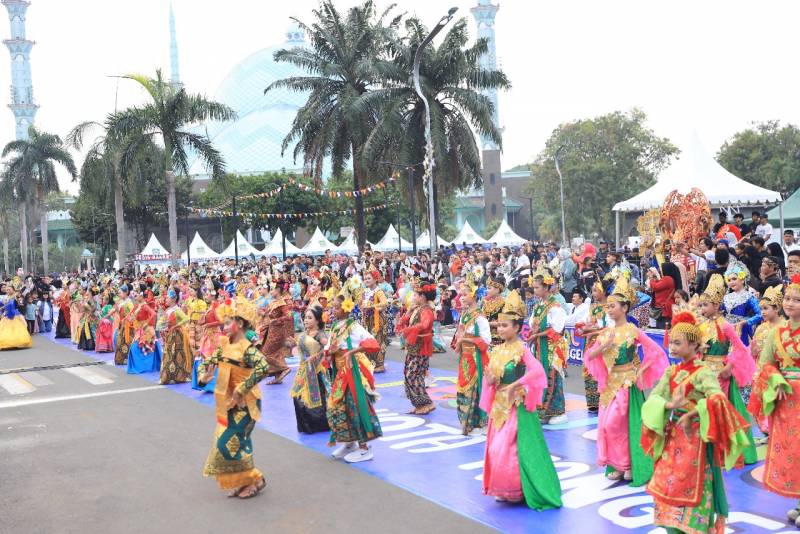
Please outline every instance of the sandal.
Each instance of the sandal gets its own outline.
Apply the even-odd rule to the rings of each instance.
[[[420,408],[416,411],[417,416],[418,415],[427,415],[429,414],[436,409],[436,406],[432,403],[424,407]]]
[[[243,490],[246,486],[242,486],[242,487],[236,489],[228,493],[227,497],[230,498],[234,498],[239,496],[239,495]]]
[[[238,498],[243,499],[248,499],[258,495],[259,491],[257,487],[251,484],[241,489],[243,490],[238,494]],[[249,492],[246,491],[249,490]]]
[[[282,383],[285,378],[291,371],[290,369],[286,369],[279,374],[271,381],[266,384],[268,385],[277,385]]]
[[[261,481],[257,484],[256,489],[257,493],[259,493],[264,490],[267,484],[266,481],[265,477],[262,477]]]

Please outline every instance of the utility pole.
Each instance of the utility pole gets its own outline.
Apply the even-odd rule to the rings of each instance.
[[[239,234],[238,220],[236,208],[236,198],[235,194],[232,198],[232,208],[234,223],[234,243],[235,263],[238,267],[239,264],[238,243],[238,232]]]
[[[412,245],[413,255],[417,256],[417,249],[415,213],[415,199],[413,179],[413,166],[409,166],[407,169],[408,187],[410,195],[411,221]]]
[[[185,215],[185,231],[187,242],[187,269],[191,263],[191,257],[190,244],[191,246],[189,231],[189,226],[188,221],[189,217],[188,212]]]

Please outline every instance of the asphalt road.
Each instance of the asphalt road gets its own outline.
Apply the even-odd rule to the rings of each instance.
[[[376,478],[259,428],[254,431],[255,461],[268,477],[268,487],[262,495],[250,500],[227,499],[217,488],[214,481],[201,477],[202,464],[210,447],[214,424],[213,412],[207,407],[173,391],[158,386],[106,364],[55,368],[50,367],[95,362],[91,358],[35,335],[33,349],[0,353],[0,534],[232,533],[381,532],[471,533],[492,532],[488,528]],[[436,356],[434,366],[455,369],[454,356]],[[393,346],[388,357],[400,360],[400,351]],[[6,372],[34,368],[28,372]]]

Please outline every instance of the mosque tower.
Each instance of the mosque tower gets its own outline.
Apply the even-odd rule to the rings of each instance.
[[[503,190],[501,172],[501,153],[498,145],[486,137],[481,136],[482,146],[482,173],[484,188],[484,221],[487,226],[491,221],[505,217],[505,208],[503,204]],[[496,13],[500,10],[498,5],[493,5],[490,0],[478,0],[478,5],[472,8],[471,12],[476,21],[478,38],[486,38],[488,42],[488,51],[479,58],[479,65],[486,69],[497,69],[496,43],[494,26]],[[494,88],[485,93],[493,103],[493,122],[499,128],[498,101],[498,95]]]
[[[35,41],[26,39],[25,24],[25,15],[30,2],[25,0],[2,0],[2,4],[6,7],[10,21],[11,37],[3,41],[8,48],[11,58],[12,79],[10,108],[15,115],[16,139],[28,139],[28,128],[33,124],[35,115],[39,106],[34,103],[30,63],[30,53]]]
[[[179,69],[178,50],[177,39],[175,25],[175,20],[172,2],[170,2],[169,19],[170,43],[170,82],[172,85],[177,87],[181,85]]]

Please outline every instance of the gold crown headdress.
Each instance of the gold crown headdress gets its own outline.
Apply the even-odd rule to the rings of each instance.
[[[785,294],[789,289],[793,289],[797,291],[800,291],[800,274],[796,274],[791,276],[789,283],[786,287],[785,290]]]
[[[698,320],[694,313],[688,310],[684,310],[674,315],[672,322],[672,327],[670,331],[670,337],[674,337],[677,335],[682,335],[690,342],[701,343],[702,339],[702,334],[698,324]]]
[[[503,280],[490,278],[487,282],[487,286],[494,287],[500,290],[501,291],[506,287],[504,282],[502,281]]]
[[[556,280],[551,270],[543,264],[539,264],[533,274],[534,278],[541,277],[544,285],[550,286],[554,285]]]
[[[520,320],[524,320],[527,314],[527,307],[521,298],[517,290],[512,290],[507,296],[502,311],[499,315],[500,320],[516,321]]]
[[[779,309],[782,307],[783,297],[783,290],[782,286],[778,285],[767,288],[764,293],[760,300]]]
[[[608,298],[608,302],[626,303],[630,305],[636,301],[635,290],[631,287],[629,279],[624,276],[620,276],[616,281],[614,288],[611,294]]]
[[[233,300],[230,310],[230,315],[233,317],[238,317],[247,321],[251,326],[255,326],[257,312],[255,304],[245,297],[240,296]]]
[[[707,286],[700,298],[701,302],[709,302],[718,305],[722,302],[724,296],[727,290],[725,282],[720,274],[714,273],[710,278]]]

